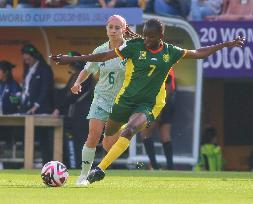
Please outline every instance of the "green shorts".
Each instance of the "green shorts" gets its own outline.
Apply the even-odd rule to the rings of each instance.
[[[132,115],[135,113],[136,113],[140,112],[145,114],[147,118],[147,126],[149,126],[151,122],[153,122],[155,118],[152,112],[152,106],[147,104],[141,104],[137,105],[134,107],[130,107],[122,106],[119,104],[114,104],[112,108],[112,112],[110,115],[110,119],[111,119],[117,122],[127,123],[131,115]]]
[[[92,103],[90,107],[89,113],[87,117],[85,118],[90,119],[98,119],[103,121],[107,121],[109,117],[110,113],[103,109],[95,103]]]

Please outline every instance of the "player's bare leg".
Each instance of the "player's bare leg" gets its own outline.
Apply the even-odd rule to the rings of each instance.
[[[105,136],[102,143],[103,144],[103,148],[108,152],[113,145],[118,139],[120,135],[120,131],[118,131],[115,135],[111,136]],[[89,183],[86,179],[87,176],[81,176],[79,178],[81,179],[80,180],[80,181],[78,185],[85,186],[87,186]]]
[[[135,134],[145,128],[147,124],[147,119],[144,113],[135,113],[130,117],[129,121],[123,129],[120,134],[120,136],[116,143],[115,143],[107,154],[96,168],[90,171],[88,175],[87,180],[91,183],[102,180],[105,176],[105,169],[107,169],[109,165],[119,157],[128,147],[130,143],[130,141]],[[108,124],[112,124],[113,129],[109,129],[112,127],[107,127],[106,132],[108,135],[108,132],[111,133],[117,130],[119,130],[120,126],[116,123],[110,123]]]
[[[105,135],[102,142],[104,150],[107,152],[110,150],[113,145],[113,143],[114,145],[119,138],[120,136],[120,131],[118,131],[115,135],[111,136],[107,136]]]

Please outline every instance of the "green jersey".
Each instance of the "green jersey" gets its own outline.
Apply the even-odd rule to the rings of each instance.
[[[157,117],[161,109],[165,104],[166,93],[165,88],[165,82],[169,73],[170,68],[187,52],[180,48],[164,42],[162,46],[156,51],[149,50],[145,48],[143,39],[135,39],[127,42],[125,46],[121,46],[119,49],[115,49],[115,51],[122,59],[126,60],[126,66],[125,79],[122,87],[117,96],[115,100],[115,104],[119,104],[123,107],[132,107],[137,104],[150,104],[153,108],[152,112],[155,118]]]
[[[103,62],[89,62],[85,65],[84,70],[88,71],[90,73],[95,74],[99,71],[99,79],[95,87],[94,94],[94,98],[92,103],[96,103],[95,104],[103,109],[108,112],[111,112],[111,108],[114,102],[115,97],[119,91],[122,86],[124,79],[125,68],[124,63],[120,58],[116,58]],[[93,53],[98,53],[105,52],[110,50],[109,46],[109,42],[106,42],[94,50]]]

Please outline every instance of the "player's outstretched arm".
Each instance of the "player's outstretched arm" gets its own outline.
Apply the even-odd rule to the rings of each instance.
[[[199,59],[203,59],[214,53],[219,50],[226,47],[234,47],[238,46],[242,47],[243,46],[245,42],[245,38],[240,36],[231,41],[225,42],[218,44],[210,46],[204,47],[198,48],[200,49],[192,50],[188,50],[184,58]]]
[[[74,94],[77,94],[81,92],[82,90],[82,88],[81,83],[83,82],[89,77],[90,73],[85,70],[82,70],[79,74],[74,84],[71,88],[71,92]]]
[[[91,54],[78,56],[71,56],[59,54],[57,55],[51,55],[49,56],[52,60],[56,62],[56,64],[67,64],[71,62],[82,61],[98,62],[102,62],[118,57],[114,50],[109,51],[95,54]]]

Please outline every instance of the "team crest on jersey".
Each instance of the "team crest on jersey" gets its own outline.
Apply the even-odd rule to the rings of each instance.
[[[168,62],[170,57],[169,56],[168,54],[164,54],[163,57],[164,62]]]
[[[147,52],[145,51],[140,51],[140,54],[139,59],[146,59],[146,56]]]

